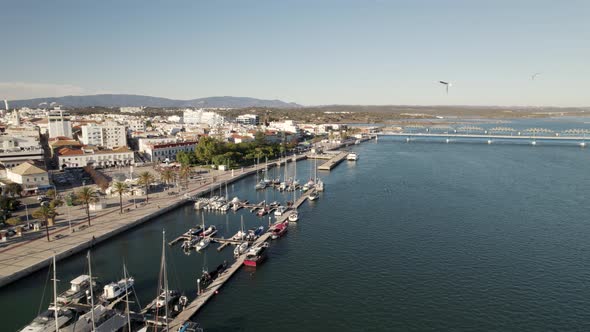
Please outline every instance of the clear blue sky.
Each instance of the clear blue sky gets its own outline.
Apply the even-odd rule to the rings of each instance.
[[[0,39],[3,44],[0,65],[0,99],[43,97],[68,94],[129,93],[184,99],[225,95],[284,100],[308,105],[329,104],[421,104],[590,106],[590,1],[500,1],[389,0],[231,1],[122,1],[51,1],[3,0],[0,6]],[[447,96],[437,80],[450,80],[454,85]],[[542,72],[534,81],[530,76],[536,72]]]

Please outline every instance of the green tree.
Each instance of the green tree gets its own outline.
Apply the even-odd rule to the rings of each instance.
[[[90,215],[89,205],[92,203],[96,202],[98,199],[98,195],[96,191],[91,187],[84,187],[77,191],[76,193],[76,197],[78,202],[82,204],[84,204],[86,210],[87,216],[88,226],[91,226]]]
[[[50,242],[48,227],[53,226],[55,222],[55,218],[58,214],[55,206],[52,201],[51,203],[43,205],[38,209],[33,212],[32,216],[35,218],[40,220],[45,225],[47,241]]]
[[[189,165],[191,164],[191,159],[190,154],[187,153],[183,151],[181,151],[176,154],[176,159],[182,166]]]
[[[146,171],[139,174],[138,183],[144,186],[145,186],[146,192],[146,202],[150,203],[149,202],[149,186],[154,182],[155,178],[149,171]]]
[[[119,195],[120,203],[120,211],[121,215],[123,213],[122,204],[122,196],[129,191],[129,188],[127,184],[123,182],[119,182],[119,181],[114,183],[112,188],[113,188],[112,192]]]
[[[23,188],[20,184],[16,183],[11,183],[6,186],[6,193],[13,197],[16,196],[22,197],[22,194]]]

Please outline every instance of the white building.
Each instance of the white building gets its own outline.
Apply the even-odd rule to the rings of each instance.
[[[120,107],[120,112],[125,113],[139,113],[143,112],[143,107]]]
[[[196,110],[186,109],[183,113],[183,122],[186,124],[206,124],[210,126],[215,126],[222,125],[225,121],[224,117],[214,112],[208,111],[201,109]]]
[[[241,115],[236,118],[236,122],[245,125],[255,125],[255,126],[259,125],[259,116],[254,114],[243,114],[245,115]]]
[[[144,152],[148,149],[149,145],[154,145],[172,143],[176,143],[178,138],[174,137],[163,137],[143,138],[143,137],[137,139],[138,143],[138,151],[143,152]]]
[[[281,131],[289,133],[298,133],[299,129],[296,123],[292,120],[285,120],[287,121],[279,122],[270,122],[268,129],[274,129],[278,131]]]
[[[68,137],[72,137],[72,129],[70,119],[70,115],[67,111],[61,110],[58,106],[54,110],[50,111],[48,115],[48,119],[49,137],[51,138],[61,136]]]
[[[58,151],[59,168],[72,167],[82,167],[86,166],[101,167],[121,166],[132,165],[134,162],[134,153],[126,147],[122,147],[111,150],[103,150],[86,147],[81,149],[77,149],[63,148]]]
[[[13,168],[7,169],[6,173],[7,179],[15,183],[21,184],[24,191],[29,192],[33,192],[40,188],[45,188],[49,186],[49,179],[47,171],[29,162],[24,162],[19,165]]]
[[[44,153],[39,141],[38,131],[37,133],[37,137],[20,134],[0,135],[0,163],[7,167],[14,167],[22,163],[27,160],[43,160],[44,156]]]
[[[176,160],[176,154],[181,151],[189,153],[193,153],[198,142],[179,142],[181,143],[157,144],[149,145],[145,151],[149,157],[150,161],[154,162],[159,161],[159,162],[172,161]]]
[[[127,145],[127,139],[125,126],[110,122],[109,123],[97,124],[88,124],[81,127],[82,131],[82,142],[87,145],[91,145],[102,146],[108,148],[113,148]]]

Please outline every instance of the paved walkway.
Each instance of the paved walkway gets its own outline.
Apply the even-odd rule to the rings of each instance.
[[[70,209],[71,219],[79,220],[73,228],[77,231],[70,233],[67,221],[50,232],[51,241],[48,242],[43,231],[43,236],[35,239],[27,239],[0,249],[0,287],[47,266],[54,252],[59,260],[86,249],[99,242],[106,240],[112,236],[180,206],[186,203],[185,193],[192,195],[208,192],[212,185],[217,187],[227,181],[234,181],[255,172],[255,167],[250,167],[243,170],[235,170],[233,178],[231,170],[224,174],[216,176],[215,183],[209,182],[202,184],[197,181],[189,182],[188,190],[182,191],[177,195],[169,196],[166,192],[159,193],[158,197],[150,195],[149,203],[136,208],[132,202],[123,206],[131,210],[122,214],[119,213],[118,197],[109,199],[109,208],[92,213],[96,215],[91,219],[92,226],[79,230],[80,226],[86,224],[84,208],[76,206]],[[55,239],[56,234],[62,234],[63,238]],[[259,170],[266,165],[258,165]]]

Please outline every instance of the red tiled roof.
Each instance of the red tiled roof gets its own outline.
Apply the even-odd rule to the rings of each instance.
[[[84,153],[82,150],[78,149],[63,148],[59,150],[58,149],[58,154],[63,156],[76,155],[83,155]]]

